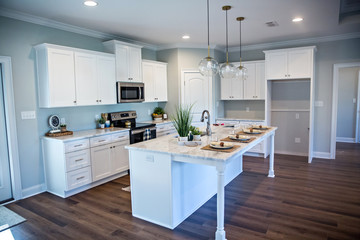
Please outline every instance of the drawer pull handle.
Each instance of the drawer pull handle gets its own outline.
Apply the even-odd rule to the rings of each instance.
[[[77,178],[76,179],[76,180],[80,180],[86,177],[82,176]]]
[[[74,147],[79,147],[83,145],[84,144],[77,144],[79,145],[74,145]]]
[[[75,162],[82,161],[84,159],[82,158],[78,159],[76,159]]]

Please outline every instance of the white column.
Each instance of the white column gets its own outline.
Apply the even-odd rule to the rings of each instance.
[[[275,131],[270,137],[270,149],[269,166],[269,170],[268,177],[270,177],[274,178],[275,177],[274,170],[274,141]]]
[[[225,200],[224,202],[225,196],[224,181],[225,161],[224,163],[220,164],[216,167],[217,173],[217,230],[215,234],[215,240],[226,240],[225,236],[224,223],[224,212]]]

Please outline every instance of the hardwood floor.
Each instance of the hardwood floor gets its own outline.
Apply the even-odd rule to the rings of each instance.
[[[275,155],[275,179],[267,178],[268,159],[244,157],[244,172],[230,183],[226,188],[225,225],[227,239],[287,239],[301,240],[312,239],[322,240],[347,239],[360,239],[360,144],[346,144],[340,143],[337,148],[337,160],[314,159],[312,164],[308,164],[305,157],[282,155]],[[216,196],[210,200],[187,219],[173,231],[136,218],[131,215],[130,193],[120,190],[130,182],[127,176],[65,199],[46,193],[41,194],[7,205],[7,207],[23,216],[28,221],[10,229],[15,239],[151,239],[214,239],[214,233],[216,229]]]

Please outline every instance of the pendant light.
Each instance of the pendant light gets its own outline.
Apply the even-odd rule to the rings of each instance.
[[[241,25],[242,21],[246,18],[242,17],[239,17],[235,19],[238,21],[239,21],[240,29],[239,27],[240,39],[240,64],[238,68],[237,67],[236,76],[239,80],[240,79],[246,80],[248,75],[247,72],[248,72],[247,68],[242,65],[242,61],[241,40]]]
[[[209,0],[207,0],[207,31],[208,39],[207,37],[208,43],[208,56],[202,59],[199,64],[199,69],[200,73],[204,76],[209,76],[216,75],[219,71],[219,67],[218,63],[214,58],[210,57],[210,52],[209,33]]]
[[[234,78],[236,75],[236,69],[233,64],[229,63],[228,60],[228,16],[227,11],[231,9],[231,6],[223,6],[222,9],[223,10],[226,12],[226,63],[222,64],[220,68],[220,76],[223,78]]]

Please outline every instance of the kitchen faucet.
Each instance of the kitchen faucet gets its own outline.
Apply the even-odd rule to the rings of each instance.
[[[211,132],[210,121],[210,114],[208,110],[204,110],[202,113],[202,115],[200,121],[203,122],[204,122],[204,114],[207,113],[207,117],[206,118],[208,119],[207,122],[206,134],[209,136],[211,136]]]

